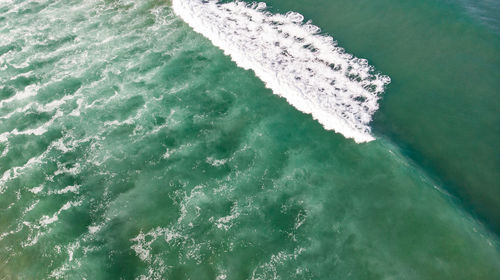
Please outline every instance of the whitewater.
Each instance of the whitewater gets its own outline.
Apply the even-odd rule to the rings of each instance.
[[[444,135],[432,130],[437,122],[447,121],[440,131],[453,132],[451,115],[431,114],[431,101],[443,108],[464,108],[453,98],[434,97],[444,93],[432,90],[433,77],[440,77],[441,67],[427,74],[425,51],[416,42],[403,52],[416,29],[428,32],[426,28],[403,22],[416,14],[390,11],[396,3],[365,5],[369,13],[359,13],[360,3],[346,0],[310,2],[270,0],[267,5],[192,1],[175,2],[176,14],[170,1],[144,0],[20,0],[0,3],[0,198],[0,279],[256,279],[500,279],[499,239],[454,198],[444,184],[429,177],[427,171],[441,178],[435,169],[423,168],[408,157],[405,145],[389,135],[383,127],[405,128],[409,138],[415,135],[410,128],[427,133],[422,143],[451,158],[450,149],[461,155],[464,142],[438,141]],[[178,16],[183,11],[202,23],[219,42],[219,48]],[[326,33],[331,34],[350,52],[366,58],[396,83],[383,92],[389,80],[365,62],[346,54]],[[441,49],[465,48],[457,29],[456,39]],[[467,77],[487,78],[479,63]],[[457,84],[445,79],[441,82],[453,96]],[[384,24],[397,26],[405,31],[388,35]],[[360,144],[340,133],[353,137],[358,142],[376,137],[376,141]],[[433,99],[425,103],[417,103],[426,92]],[[320,122],[333,126],[338,133],[322,128]],[[472,162],[485,170],[496,166]],[[445,57],[463,58],[458,50]],[[437,26],[432,38],[444,35]],[[323,33],[306,20],[311,19],[322,28]],[[301,111],[305,107],[320,123]],[[469,123],[462,120],[456,127],[467,127]],[[275,14],[291,10],[299,13]],[[349,79],[349,73],[361,77]],[[390,58],[405,53],[401,59]]]
[[[173,0],[173,11],[197,32],[205,36],[216,46],[220,48],[240,67],[253,70],[258,77],[276,94],[286,99],[289,103],[302,112],[310,114],[328,130],[333,130],[359,143],[374,140],[369,124],[378,108],[378,101],[386,86],[390,81],[389,77],[375,72],[365,59],[356,58],[337,45],[332,37],[320,33],[320,28],[308,22],[304,22],[304,17],[298,13],[275,14],[268,12],[264,2],[249,4],[239,1],[224,3],[218,1],[184,0]]]

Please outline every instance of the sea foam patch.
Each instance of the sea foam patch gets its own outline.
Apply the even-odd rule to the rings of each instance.
[[[301,111],[310,114],[327,129],[335,131],[359,143],[374,140],[369,125],[374,113],[378,108],[378,100],[385,87],[390,81],[389,77],[375,73],[374,68],[368,64],[367,60],[354,57],[338,46],[332,37],[319,34],[320,29],[309,22],[304,22],[304,18],[300,13],[274,14],[267,11],[265,3],[248,4],[240,1],[224,3],[214,0],[172,0],[173,11],[186,22],[197,32],[202,34],[210,40],[242,68],[251,70],[276,94],[283,97],[292,105]]]

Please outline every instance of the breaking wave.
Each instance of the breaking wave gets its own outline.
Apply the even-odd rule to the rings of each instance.
[[[309,113],[327,129],[335,131],[359,143],[373,140],[369,124],[378,107],[378,100],[385,87],[390,81],[390,77],[376,73],[366,60],[354,57],[336,44],[332,37],[320,34],[320,29],[309,22],[304,22],[304,18],[300,13],[274,14],[266,11],[266,3],[248,4],[240,1],[221,3],[215,0],[206,1],[198,0],[172,0],[174,12],[192,27],[196,31],[208,38],[234,60],[241,68],[253,70],[257,76],[276,94],[284,98],[292,105],[302,112]]]

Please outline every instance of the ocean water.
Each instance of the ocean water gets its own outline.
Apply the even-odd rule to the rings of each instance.
[[[372,1],[266,1],[266,5],[226,1],[221,5],[199,0],[148,1],[74,0],[36,1],[0,1],[0,279],[496,279],[500,278],[499,207],[499,108],[500,66],[497,3],[437,0],[411,1],[382,0]]]

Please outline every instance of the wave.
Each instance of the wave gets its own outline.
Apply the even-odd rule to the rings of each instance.
[[[300,13],[274,14],[266,11],[266,3],[248,4],[240,1],[221,3],[215,0],[172,0],[173,11],[196,31],[211,40],[214,45],[220,48],[235,61],[237,65],[245,69],[250,69],[276,94],[284,98],[300,111],[310,114],[328,130],[333,130],[359,143],[374,140],[369,124],[378,107],[378,98],[390,81],[389,77],[375,73],[374,68],[368,64],[367,60],[354,57],[339,47],[332,37],[320,34],[320,29],[309,22],[304,22],[304,18]]]
[[[9,137],[19,135],[34,135],[39,136],[45,134],[55,121],[56,120],[64,115],[63,112],[58,110],[50,120],[44,123],[40,126],[36,128],[32,129],[28,129],[20,131],[16,128],[13,130],[9,132],[5,132],[0,134],[0,143],[7,142],[9,138]]]

